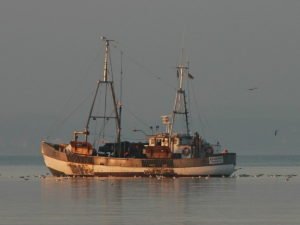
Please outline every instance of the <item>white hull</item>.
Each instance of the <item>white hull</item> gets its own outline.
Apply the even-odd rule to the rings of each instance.
[[[163,167],[165,168],[134,167],[110,166],[101,165],[85,164],[70,162],[63,161],[53,158],[44,155],[44,159],[46,166],[50,169],[58,172],[64,175],[71,176],[105,176],[109,175],[114,176],[114,175],[118,176],[151,175],[163,175],[186,176],[230,176],[234,171],[234,164],[218,165],[203,166],[195,167],[173,168]]]

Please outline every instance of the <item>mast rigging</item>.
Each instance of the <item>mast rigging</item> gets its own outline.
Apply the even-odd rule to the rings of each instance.
[[[118,111],[117,101],[114,88],[113,81],[113,76],[109,77],[110,72],[108,66],[110,59],[110,43],[114,40],[110,40],[105,37],[101,37],[105,44],[104,69],[103,67],[103,80],[98,80],[97,83],[97,87],[89,113],[89,114],[85,129],[86,141],[89,134],[89,126],[91,118],[96,119],[103,119],[103,129],[105,129],[106,124],[105,126],[106,121],[110,119],[114,119],[116,123],[116,137],[117,147],[115,147],[114,152],[115,156],[120,156],[121,128],[121,120],[120,115],[121,111],[119,108],[120,111]],[[92,115],[94,110],[96,99],[98,95],[99,91],[100,85],[104,85],[105,87],[105,94],[104,99],[105,97],[104,106],[104,115],[99,116],[93,115]],[[107,100],[107,92],[110,92],[111,94],[113,106],[114,115],[107,116],[106,114]],[[103,134],[104,136],[104,131]]]

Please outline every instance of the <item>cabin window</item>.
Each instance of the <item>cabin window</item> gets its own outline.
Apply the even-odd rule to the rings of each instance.
[[[150,139],[150,145],[155,145],[155,143],[154,139]]]
[[[161,146],[162,144],[162,139],[157,139],[157,141],[156,145]]]
[[[182,138],[181,141],[181,145],[190,145],[191,143],[191,139],[189,138]]]
[[[168,146],[168,139],[165,139],[164,137],[163,142],[163,146]]]

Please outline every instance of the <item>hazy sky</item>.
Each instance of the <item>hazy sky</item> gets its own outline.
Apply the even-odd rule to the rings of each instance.
[[[50,135],[52,139],[61,139],[67,141],[71,136],[73,129],[80,129],[84,127],[91,97],[102,70],[103,46],[99,37],[105,35],[117,41],[117,48],[113,48],[113,58],[119,61],[119,49],[124,49],[124,127],[123,136],[130,138],[142,138],[131,130],[135,128],[144,129],[151,125],[160,124],[160,115],[169,113],[173,104],[176,82],[175,67],[180,57],[180,49],[184,47],[190,63],[190,71],[196,77],[193,81],[194,97],[197,98],[200,120],[196,111],[192,111],[195,119],[192,123],[192,129],[200,131],[210,141],[219,141],[230,150],[242,154],[300,154],[300,89],[300,1],[296,0],[161,0],[51,0],[0,0],[0,7],[0,154],[39,154],[39,144],[42,138]],[[117,77],[120,68],[117,61],[114,73]],[[247,88],[259,88],[251,92]],[[279,130],[278,135],[274,136],[275,129]],[[64,119],[74,111],[68,120]]]

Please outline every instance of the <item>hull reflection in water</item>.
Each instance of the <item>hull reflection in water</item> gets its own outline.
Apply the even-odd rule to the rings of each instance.
[[[118,224],[129,225],[172,224],[177,225],[188,224],[192,225],[203,224],[219,225],[230,224],[236,225],[243,224],[247,225],[260,224],[269,225],[280,224],[297,225],[300,218],[298,211],[300,199],[297,194],[299,189],[299,179],[294,179],[288,182],[284,179],[260,178],[230,178],[226,179],[220,178],[150,178],[84,178],[48,177],[41,182],[41,190],[43,198],[43,202],[47,202],[43,208],[47,210],[47,214],[40,213],[37,218],[50,214],[51,218],[46,218],[49,224],[67,220],[76,224]],[[57,202],[62,202],[58,207]],[[277,194],[282,192],[286,194]],[[63,209],[62,213],[58,212]]]

